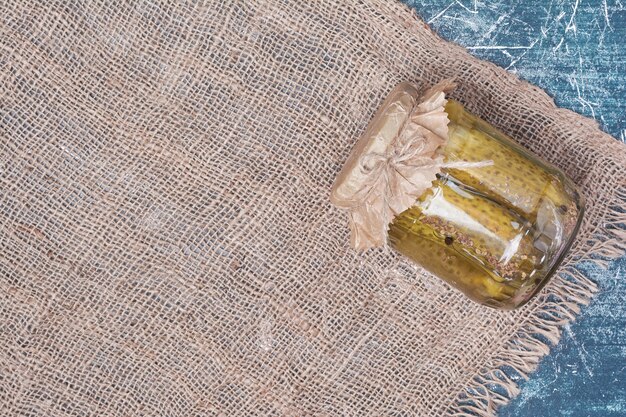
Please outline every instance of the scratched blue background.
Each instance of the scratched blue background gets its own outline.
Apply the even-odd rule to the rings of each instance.
[[[619,0],[513,0],[480,1],[468,0],[404,0],[443,37],[465,46],[476,56],[493,62],[541,87],[554,97],[557,104],[596,119],[602,128],[618,140],[626,141],[626,6]],[[522,393],[499,412],[502,417],[531,417],[558,416],[581,417],[609,417],[626,416],[626,258],[612,263],[608,271],[598,270],[589,265],[581,266],[600,287],[600,292],[574,323],[564,329],[561,341],[541,363],[529,381],[520,381]]]

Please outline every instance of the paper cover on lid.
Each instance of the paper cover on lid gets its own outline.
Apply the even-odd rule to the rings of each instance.
[[[446,142],[448,133],[448,117],[445,111],[446,99],[445,93],[455,86],[447,80],[432,87],[419,100],[417,90],[409,83],[400,83],[387,97],[356,144],[332,187],[330,199],[335,206],[348,210],[351,233],[351,245],[356,249],[362,250],[372,247],[380,247],[386,245],[388,225],[395,216],[413,205],[418,197],[429,187],[442,167],[443,159],[438,153],[438,149]]]

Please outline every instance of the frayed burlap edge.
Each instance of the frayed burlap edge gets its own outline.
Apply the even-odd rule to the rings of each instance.
[[[518,328],[514,337],[505,344],[497,355],[478,373],[468,383],[466,389],[459,393],[449,410],[449,415],[460,416],[493,416],[498,408],[517,396],[520,392],[515,376],[528,379],[530,373],[536,369],[542,357],[550,353],[550,345],[556,345],[560,338],[562,327],[575,320],[582,307],[588,305],[598,288],[576,265],[572,265],[570,260],[561,268],[559,273],[544,292],[543,296],[548,298],[548,302],[537,307]],[[608,214],[605,233],[593,238],[585,260],[590,261],[602,268],[606,268],[609,262],[622,256],[626,250],[624,225],[626,221],[626,213],[620,212],[618,208],[612,208]],[[626,203],[626,188],[616,189],[614,203],[622,205]]]
[[[556,345],[560,339],[562,327],[575,320],[582,307],[588,305],[598,289],[598,285],[590,280],[577,265],[580,261],[589,261],[605,270],[611,261],[622,257],[626,251],[626,211],[622,209],[626,204],[626,176],[616,186],[603,216],[589,221],[595,226],[595,230],[587,240],[577,241],[556,276],[542,294],[548,301],[537,306],[519,326],[514,336],[503,344],[498,354],[467,382],[467,386],[451,400],[451,404],[445,414],[459,417],[482,416],[488,417],[496,415],[497,409],[506,404],[520,393],[517,381],[520,377],[526,380],[537,367],[541,359],[550,352],[550,345]],[[519,94],[531,95],[536,102],[551,107],[565,120],[571,121],[572,125],[579,125],[586,135],[607,141],[604,151],[607,158],[626,166],[626,153],[620,143],[600,130],[596,121],[580,115],[570,110],[557,107],[553,99],[540,89],[499,67],[489,63],[496,76],[504,72],[508,78],[515,77],[516,82],[510,89]],[[459,55],[464,54],[467,61],[482,61],[471,55],[461,46],[448,41],[450,49]],[[428,27],[414,11],[405,5],[405,9],[420,23]],[[438,37],[432,30],[433,36]]]

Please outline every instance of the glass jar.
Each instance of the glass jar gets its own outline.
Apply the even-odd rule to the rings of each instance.
[[[485,121],[467,111],[459,102],[448,100],[445,108],[449,121],[446,141],[436,152],[443,157],[443,164],[431,186],[418,197],[413,206],[396,215],[388,226],[388,242],[393,248],[461,291],[474,301],[499,309],[514,309],[524,304],[545,285],[558,266],[571,244],[580,225],[584,203],[574,184],[557,168],[540,159]],[[385,116],[399,101],[417,97],[415,88],[404,82],[392,92],[370,124],[367,134],[389,130],[389,123],[399,124],[397,119],[391,122]]]

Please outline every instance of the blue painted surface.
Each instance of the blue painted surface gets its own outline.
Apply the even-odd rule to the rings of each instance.
[[[475,55],[498,64],[546,90],[555,100],[558,105],[595,118],[603,129],[621,141],[626,141],[626,1],[614,0],[585,1],[499,0],[484,2],[469,0],[431,0],[425,3],[418,0],[404,0],[443,37],[463,45]],[[565,329],[561,341],[541,363],[539,368],[528,381],[521,381],[522,393],[499,412],[502,417],[532,416],[605,417],[626,416],[626,258],[613,262],[606,272],[585,264],[581,266],[600,287],[600,292],[574,323]]]

